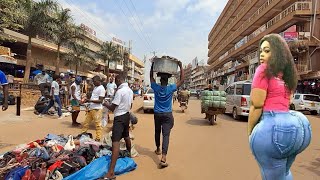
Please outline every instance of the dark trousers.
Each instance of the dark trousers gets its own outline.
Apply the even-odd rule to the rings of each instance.
[[[168,113],[154,113],[154,117],[155,133],[155,142],[158,149],[160,146],[160,136],[162,130],[163,141],[162,144],[162,154],[166,155],[168,151],[169,142],[170,132],[174,125],[174,119],[171,111]]]

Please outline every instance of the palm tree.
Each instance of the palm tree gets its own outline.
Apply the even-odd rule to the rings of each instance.
[[[114,61],[118,59],[119,59],[119,52],[117,48],[114,43],[110,42],[104,42],[99,52],[97,52],[98,56],[105,62],[107,62],[107,73],[106,71],[108,82],[109,80],[110,75],[109,71],[110,65],[110,61]]]
[[[23,34],[28,35],[27,56],[25,69],[24,76],[24,82],[28,82],[30,73],[30,70],[32,62],[32,51],[31,53],[32,46],[31,39],[39,35],[45,34],[48,29],[48,22],[53,19],[48,15],[52,13],[52,9],[57,7],[57,3],[51,0],[42,0],[38,2],[36,2],[32,0],[25,0],[20,2],[23,8],[23,12],[25,13],[24,19],[22,21],[22,28]]]
[[[19,0],[1,0],[0,9],[0,43],[3,41],[15,41],[15,40],[3,34],[4,28],[8,28],[14,30],[18,30],[22,28],[20,20],[25,18],[24,17],[23,9]]]
[[[63,58],[65,61],[66,62],[65,65],[76,65],[76,76],[78,73],[78,69],[79,67],[84,65],[91,66],[95,65],[94,58],[95,57],[90,56],[89,49],[88,51],[87,45],[74,41],[70,41],[69,43],[69,47],[72,51],[64,55]]]
[[[51,36],[57,45],[57,53],[56,66],[55,73],[59,75],[60,57],[60,50],[61,46],[65,44],[70,40],[79,38],[76,33],[80,31],[80,29],[73,24],[73,20],[70,13],[70,9],[66,9],[60,8],[56,10],[54,17],[53,22],[49,24],[51,30],[49,31]]]

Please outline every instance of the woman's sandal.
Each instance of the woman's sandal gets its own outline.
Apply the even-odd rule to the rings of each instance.
[[[160,168],[165,168],[169,166],[168,163],[164,162],[166,161],[161,160],[159,164]]]
[[[159,151],[155,150],[154,152],[156,153],[154,154],[161,155],[161,151]]]

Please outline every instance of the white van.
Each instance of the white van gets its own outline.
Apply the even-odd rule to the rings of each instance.
[[[252,82],[250,81],[240,81],[230,84],[226,89],[226,108],[225,113],[227,113],[232,114],[233,118],[237,120],[242,116],[248,116],[249,114],[250,102],[250,98],[251,86]]]

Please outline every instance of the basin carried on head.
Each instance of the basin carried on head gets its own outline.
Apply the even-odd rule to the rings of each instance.
[[[168,56],[162,56],[161,58],[159,57],[154,57],[153,60],[154,64],[153,69],[154,72],[171,74],[176,74],[178,69],[178,60],[175,58]]]

